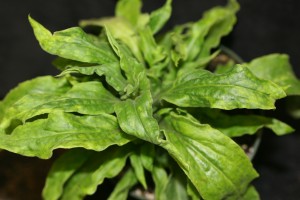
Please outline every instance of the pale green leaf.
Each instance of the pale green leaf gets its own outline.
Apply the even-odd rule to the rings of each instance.
[[[139,61],[143,61],[143,58],[139,48],[138,40],[138,36],[135,29],[133,27],[130,23],[123,18],[119,17],[113,17],[109,18],[105,18],[95,19],[84,20],[80,21],[80,26],[95,26],[106,27],[111,33],[113,37],[120,40],[129,47],[132,52]]]
[[[118,182],[112,193],[110,195],[108,199],[109,200],[127,200],[129,191],[132,187],[138,183],[138,181],[132,169],[128,169],[126,172]]]
[[[239,5],[237,1],[235,0],[229,0],[228,4],[227,6],[223,8],[217,7],[213,9],[213,11],[205,13],[203,18],[211,18],[213,21],[205,39],[203,43],[203,44],[200,55],[202,57],[206,57],[210,55],[210,51],[213,47],[214,48],[221,44],[220,43],[222,37],[228,34],[232,31],[233,27],[236,22],[236,18],[235,14],[239,9]]]
[[[117,17],[121,17],[126,19],[127,20],[134,26],[138,23],[138,20],[141,14],[141,10],[142,4],[141,0],[119,0],[116,6],[115,14]]]
[[[167,200],[169,199],[165,191],[167,187],[169,181],[169,177],[166,171],[163,167],[155,165],[153,166],[152,177],[155,184],[155,199],[163,200]]]
[[[106,42],[98,42],[96,38],[92,36],[85,33],[81,28],[77,27],[72,28],[57,32],[53,34],[48,30],[36,21],[29,16],[29,20],[34,31],[34,33],[42,48],[47,52],[51,54],[59,56],[65,58],[82,62],[103,64],[117,61],[116,57],[109,46]]]
[[[166,53],[165,53],[163,48],[156,43],[155,39],[152,34],[150,28],[147,27],[139,31],[140,37],[140,48],[143,53],[145,59],[149,65],[151,67],[155,67],[154,65],[161,61],[166,57]]]
[[[142,161],[139,155],[140,154],[134,153],[132,154],[131,154],[129,158],[130,158],[130,162],[136,176],[136,177],[140,183],[141,183],[145,190],[146,189],[147,189],[146,177],[145,176],[143,165]]]
[[[245,67],[238,65],[231,71],[223,74],[214,74],[204,70],[195,70],[180,76],[174,84],[162,97],[165,100],[176,105],[184,107],[205,107],[225,109],[226,110],[238,108],[258,109],[274,109],[275,100],[285,97],[284,91],[277,85],[270,81],[257,78]]]
[[[189,196],[192,200],[200,200],[202,199],[199,193],[195,187],[191,182],[192,181],[188,180],[187,187],[187,192]]]
[[[129,142],[130,138],[120,130],[116,119],[114,116],[106,114],[101,114],[93,116],[86,115],[84,116],[79,116],[69,113],[56,112],[49,114],[48,118],[44,119],[40,119],[17,126],[10,134],[0,135],[0,148],[26,156],[36,156],[42,158],[50,158],[53,150],[59,148],[70,148],[81,147],[98,151],[103,150],[112,145],[123,145]]]
[[[127,85],[126,90],[125,88],[127,94],[128,95],[123,98],[127,98],[127,96],[132,94],[132,92],[134,96],[140,86],[140,82],[145,78],[145,69],[143,64],[141,63],[135,58],[133,56],[129,49],[124,44],[117,41],[112,35],[109,30],[110,29],[106,29],[106,31],[107,37],[115,53],[119,56],[121,69],[124,71],[127,78],[129,84]]]
[[[19,100],[26,95],[34,93],[38,93],[53,92],[63,93],[69,90],[70,86],[66,80],[66,79],[62,78],[60,79],[54,78],[50,76],[45,76],[41,77],[38,77],[34,79],[26,81],[18,85],[16,88],[12,89],[0,103],[0,122],[5,115],[6,117],[6,110],[12,107],[12,105],[16,103]]]
[[[164,129],[166,140],[162,145],[178,163],[204,199],[220,199],[231,196],[237,198],[241,196],[246,189],[249,183],[258,175],[253,168],[251,163],[241,148],[228,137],[222,133],[208,125],[204,125],[189,117],[176,114],[172,112],[164,118],[161,124],[161,128]]]
[[[100,82],[90,81],[76,84],[68,91],[60,90],[62,91],[42,91],[45,93],[37,92],[26,95],[18,101],[14,103],[12,107],[7,110],[8,114],[4,117],[0,127],[4,127],[10,124],[11,120],[16,119],[20,120],[24,122],[26,120],[41,114],[50,113],[58,110],[66,112],[76,112],[82,114],[88,114],[93,115],[103,113],[114,113],[113,105],[119,101],[119,100],[106,90]]]
[[[115,110],[119,124],[123,131],[130,135],[132,135],[139,138],[150,142],[155,144],[159,143],[159,139],[160,135],[159,127],[157,121],[153,117],[152,103],[152,99],[150,91],[143,91],[143,93],[134,100],[128,99],[119,103],[115,104]]]
[[[165,191],[168,199],[177,200],[189,200],[187,192],[186,183],[187,178],[185,174],[181,171],[177,172],[178,171],[172,171],[172,173],[169,178],[168,184]],[[171,168],[174,168],[174,166],[171,166]]]
[[[289,61],[289,59],[288,55],[282,54],[272,54],[260,57],[253,60],[249,63],[248,67],[252,72],[254,74],[258,77],[264,79],[272,81],[282,87],[283,87],[287,95],[300,95],[300,82],[297,78],[293,71],[293,69]]]
[[[241,199],[242,200],[260,200],[260,197],[254,186],[249,186],[249,187]]]
[[[131,151],[131,147],[126,146],[118,147],[114,146],[104,151],[95,153],[92,157],[91,156],[84,165],[78,170],[76,172],[68,181],[65,185],[63,193],[61,200],[81,200],[87,195],[91,195],[95,193],[98,186],[102,184],[105,178],[112,178],[117,176],[125,166],[127,158]]]
[[[90,151],[88,151],[84,149],[73,149],[68,151],[61,156],[55,161],[50,170],[47,177],[45,185],[43,191],[43,198],[46,200],[57,200],[62,194],[64,189],[64,185],[73,174],[96,152]]]
[[[151,172],[152,172],[153,166],[155,155],[155,148],[153,144],[146,143],[142,145],[140,151],[140,158],[142,162],[144,168]]]
[[[251,135],[257,133],[261,128],[265,127],[271,129],[275,134],[280,135],[284,135],[290,133],[295,130],[287,124],[276,119],[252,114],[244,115],[228,115],[218,110],[202,110],[197,113],[197,119],[202,123],[206,123],[217,129],[223,133],[230,137],[236,137],[241,136],[247,134]]]
[[[102,76],[104,75],[107,82],[110,85],[117,91],[120,92],[124,92],[125,89],[127,85],[127,81],[126,80],[123,76],[121,72],[120,65],[119,63],[107,63],[107,64],[92,66],[80,67],[82,66],[68,66],[68,68],[63,71],[59,76],[62,76],[68,74],[77,74],[90,75],[97,74],[98,76]]]
[[[150,18],[149,25],[151,29],[153,34],[157,33],[165,24],[169,19],[171,15],[172,10],[171,6],[172,0],[166,0],[166,3],[160,8],[154,11],[150,14]]]

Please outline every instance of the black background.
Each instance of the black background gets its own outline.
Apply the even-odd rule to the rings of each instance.
[[[51,62],[54,57],[42,51],[34,37],[27,19],[28,13],[52,31],[60,30],[77,25],[78,20],[113,15],[114,7],[116,0],[87,0],[83,1],[69,0],[54,0],[50,1],[32,0],[0,0],[0,99],[4,96],[10,89],[20,82],[37,76],[49,74],[57,74],[56,70],[51,66]],[[298,76],[300,75],[300,0],[240,0],[241,9],[238,15],[238,22],[232,34],[224,39],[224,43],[235,51],[246,61],[250,60],[258,56],[275,52],[290,54],[291,62]],[[257,156],[254,160],[254,164],[261,177],[254,182],[261,195],[262,199],[283,200],[300,199],[300,153],[299,120],[290,122],[298,130],[291,136],[277,137],[270,133],[265,134]],[[173,15],[167,26],[171,27],[176,24],[199,19],[203,11],[215,5],[222,5],[227,1],[221,0],[173,0]],[[164,1],[160,0],[144,0],[144,10],[149,11],[162,5]],[[283,113],[278,117],[291,121]]]

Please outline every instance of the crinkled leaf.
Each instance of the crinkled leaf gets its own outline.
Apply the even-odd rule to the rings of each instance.
[[[67,91],[70,87],[70,86],[66,80],[66,79],[62,78],[60,79],[54,78],[50,76],[45,76],[41,77],[38,77],[34,79],[26,81],[18,85],[16,88],[12,89],[0,103],[0,122],[5,115],[6,117],[6,110],[12,107],[12,105],[16,103],[19,100],[26,95],[34,93],[39,93],[52,92],[63,93]]]
[[[123,75],[122,75],[119,63],[107,63],[107,64],[92,66],[80,67],[82,66],[70,66],[59,75],[62,76],[68,74],[77,74],[90,75],[97,74],[98,76],[102,76],[104,75],[107,82],[110,85],[117,91],[120,92],[124,92],[125,87],[127,86],[127,82]]]
[[[138,23],[138,20],[141,14],[141,10],[142,4],[141,0],[119,0],[116,6],[115,14],[117,17],[121,17],[126,19],[127,20],[134,26]]]
[[[201,51],[200,56],[206,57],[210,55],[210,50],[213,48],[217,47],[220,43],[222,37],[230,33],[233,28],[233,27],[236,22],[236,18],[235,14],[239,9],[239,5],[236,0],[229,0],[229,2],[227,6],[223,8],[218,7],[213,9],[211,12],[208,12],[204,14],[204,18],[208,18],[208,20],[212,20],[211,25],[211,26],[203,43]]]
[[[139,48],[138,41],[138,37],[136,32],[131,24],[123,18],[117,17],[112,17],[110,18],[106,18],[94,19],[84,20],[80,21],[80,26],[95,26],[106,27],[111,33],[113,37],[120,40],[127,45],[135,56],[139,61],[143,61],[142,55]]]
[[[105,178],[112,178],[118,175],[124,167],[126,163],[127,158],[131,150],[132,150],[130,146],[126,145],[127,146],[117,147],[114,146],[106,150],[101,152],[97,152],[87,160],[87,162],[78,170],[76,172],[68,181],[65,185],[61,200],[79,200],[83,199],[86,195],[90,195],[94,193],[98,186],[102,184]]]
[[[129,84],[126,89],[127,95],[137,92],[137,91],[140,86],[140,81],[144,78],[145,74],[145,69],[142,63],[141,63],[137,60],[133,56],[128,48],[124,44],[117,41],[112,35],[108,29],[106,29],[106,33],[109,41],[115,53],[119,56],[121,69],[124,71],[127,78]]]
[[[183,40],[185,44],[183,47],[185,52],[184,54],[188,56],[184,60],[187,62],[194,62],[194,60],[202,58],[209,57],[211,49],[218,46],[222,37],[228,34],[232,28],[236,20],[235,14],[238,9],[238,5],[236,0],[230,0],[227,6],[223,7],[215,7],[205,12],[202,18],[198,21],[194,23],[189,23],[181,26],[175,27],[175,31],[179,33],[183,36]]]
[[[300,95],[300,82],[295,75],[292,68],[291,64],[290,64],[288,55],[282,54],[272,54],[260,57],[253,60],[249,63],[248,67],[252,72],[254,74],[258,77],[264,79],[272,81],[280,86],[284,88],[285,92],[289,95]]]
[[[138,183],[138,181],[132,169],[128,169],[126,172],[118,182],[112,193],[110,195],[108,199],[109,200],[127,200],[129,191],[132,187]]]
[[[43,198],[46,200],[57,200],[62,194],[64,189],[64,185],[73,174],[96,152],[90,151],[88,151],[84,149],[72,149],[65,153],[56,160],[52,166],[48,174],[45,185],[43,191]]]
[[[201,123],[206,123],[217,129],[223,133],[230,137],[236,137],[241,136],[247,134],[251,135],[257,133],[258,130],[264,127],[271,129],[275,134],[280,135],[284,135],[290,133],[295,130],[287,124],[276,119],[257,115],[228,115],[218,110],[201,110],[197,115]]]
[[[242,200],[260,200],[260,197],[254,186],[250,186],[245,193],[241,199]]]
[[[76,112],[82,114],[88,114],[93,115],[101,113],[113,113],[114,111],[113,107],[116,102],[118,102],[118,99],[105,89],[100,82],[96,82],[90,81],[76,84],[68,91],[43,91],[44,93],[37,92],[30,94],[26,95],[21,99],[15,103],[14,103],[12,107],[7,110],[8,113],[3,120],[1,126],[4,127],[10,124],[11,120],[16,119],[20,120],[24,122],[28,119],[41,114],[50,113],[58,110],[66,112]]]
[[[115,104],[115,110],[118,120],[119,124],[123,131],[130,135],[132,135],[139,138],[150,142],[155,144],[159,143],[160,132],[158,124],[156,120],[153,116],[152,103],[152,99],[150,91],[143,91],[143,93],[134,100],[128,99],[119,103]]]
[[[172,112],[164,118],[161,124],[162,129],[164,130],[167,142],[161,144],[172,156],[178,163],[204,199],[220,199],[231,196],[237,198],[241,196],[246,189],[248,185],[254,178],[258,176],[251,163],[241,148],[228,137],[222,133],[208,125],[204,125],[199,123],[190,117],[179,115]]]
[[[42,158],[49,158],[52,154],[52,150],[59,148],[70,148],[81,147],[98,151],[100,151],[112,145],[123,145],[129,142],[130,138],[120,130],[116,119],[114,116],[107,114],[101,114],[93,116],[86,115],[84,116],[79,116],[69,113],[56,112],[49,114],[48,118],[44,119],[39,119],[32,122],[28,122],[15,128],[10,135],[0,135],[0,148],[23,155],[30,156],[36,156]]]
[[[163,51],[162,47],[158,45],[157,44],[154,37],[153,36],[150,29],[149,28],[145,28],[142,30],[140,30],[140,47],[144,55],[146,61],[149,63],[150,67],[151,67],[160,61],[164,59],[166,55],[165,54]]]
[[[146,189],[147,189],[146,177],[145,176],[143,164],[141,159],[138,153],[134,153],[128,158],[130,158],[130,162],[136,176],[136,177],[140,183],[141,183],[145,190]]]
[[[278,86],[272,82],[267,80],[262,80],[256,77],[245,67],[238,65],[231,71],[223,74],[214,74],[207,71],[199,69],[185,74],[179,77],[171,89],[170,89],[161,97],[165,100],[176,105],[184,107],[205,107],[225,109],[226,110],[238,108],[258,109],[274,109],[275,100],[285,97],[284,91]]]
[[[97,41],[96,42],[97,38],[87,34],[79,27],[70,28],[62,31],[56,32],[53,34],[48,30],[36,21],[29,16],[29,20],[34,31],[34,33],[42,48],[47,52],[51,54],[57,55],[61,57],[69,59],[83,62],[103,64],[117,61],[116,57],[107,43],[102,41],[102,42]]]
[[[172,10],[171,6],[172,0],[167,0],[165,4],[160,8],[154,11],[150,14],[150,18],[149,25],[151,29],[153,34],[157,33],[165,24],[169,19],[171,15]]]

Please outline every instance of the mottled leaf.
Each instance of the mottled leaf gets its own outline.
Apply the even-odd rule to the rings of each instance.
[[[233,198],[237,198],[241,196],[246,189],[248,185],[257,175],[251,163],[241,148],[229,138],[222,133],[208,125],[204,125],[189,117],[176,114],[172,112],[164,118],[161,124],[162,130],[163,128],[167,139],[162,145],[172,156],[178,163],[204,199],[220,199],[231,196]]]
[[[120,92],[124,92],[125,89],[127,85],[127,81],[126,80],[123,76],[121,72],[120,65],[119,63],[110,63],[106,64],[93,66],[79,67],[81,66],[70,66],[61,73],[60,76],[62,76],[68,74],[77,74],[90,75],[97,74],[98,76],[102,76],[104,75],[107,82],[110,85],[117,91]]]
[[[226,110],[238,108],[258,109],[274,109],[275,100],[285,97],[284,91],[278,86],[271,81],[259,79],[256,77],[245,67],[238,65],[231,71],[223,74],[214,74],[204,70],[194,70],[185,74],[185,75],[180,76],[174,84],[162,97],[165,100],[176,105],[184,107],[205,107],[225,109]]]
[[[251,135],[257,133],[258,130],[264,127],[271,129],[275,134],[280,135],[284,135],[290,133],[294,131],[294,129],[285,123],[273,118],[251,114],[247,115],[228,115],[218,110],[202,110],[196,114],[201,123],[206,123],[217,129],[223,133],[230,137],[236,137],[241,136],[247,134]]]
[[[300,95],[300,82],[297,78],[293,71],[291,64],[290,64],[288,55],[282,54],[271,54],[264,56],[260,57],[253,60],[249,63],[248,67],[252,72],[254,74],[258,77],[264,79],[272,81],[282,87],[283,87],[287,95]]]
[[[29,20],[34,31],[34,33],[42,48],[47,52],[54,55],[69,59],[83,62],[103,64],[117,61],[116,57],[109,46],[106,42],[96,42],[97,39],[94,37],[85,33],[81,28],[77,27],[67,29],[62,31],[56,32],[53,34],[48,30],[36,21],[29,16]]]
[[[57,112],[51,114],[45,119],[39,119],[32,122],[28,122],[23,125],[18,126],[8,135],[0,135],[0,148],[23,155],[30,156],[36,156],[42,158],[50,158],[53,150],[59,148],[70,148],[81,147],[98,151],[103,150],[112,145],[124,145],[130,141],[129,137],[120,130],[116,119],[114,116],[106,114],[101,114],[93,116],[86,115],[84,116],[77,116],[73,114]]]
[[[157,121],[153,117],[152,103],[152,99],[150,91],[145,91],[139,96],[135,100],[128,99],[119,103],[115,104],[115,112],[116,112],[119,124],[123,131],[130,135],[132,135],[139,138],[150,142],[155,144],[159,143],[160,132]]]
[[[76,112],[82,114],[88,114],[93,115],[101,113],[114,113],[113,105],[120,101],[104,88],[100,82],[96,82],[90,81],[76,84],[68,91],[61,90],[53,91],[42,91],[45,93],[37,92],[26,95],[21,99],[15,103],[6,111],[10,113],[3,118],[3,120],[0,126],[6,128],[6,126],[10,124],[11,120],[16,119],[23,121],[39,115],[53,112],[58,110],[66,112]]]
[[[63,93],[70,89],[70,85],[68,84],[67,80],[63,78],[58,79],[50,76],[41,76],[43,77],[38,77],[34,79],[26,81],[18,85],[16,88],[12,89],[0,103],[0,122],[5,115],[6,117],[6,110],[12,107],[13,103],[14,104],[23,97],[29,94],[36,93],[43,93],[47,92],[51,93],[52,92]]]

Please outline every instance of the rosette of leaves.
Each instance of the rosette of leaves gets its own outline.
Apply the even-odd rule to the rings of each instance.
[[[35,156],[46,159],[52,156],[53,150],[60,148],[66,149],[63,154],[54,164],[48,175],[43,192],[43,198],[48,200],[63,199],[82,199],[87,195],[92,195],[106,179],[114,179],[116,184],[108,199],[126,199],[130,191],[137,187],[153,191],[154,199],[259,199],[258,195],[251,183],[258,175],[245,153],[232,138],[246,134],[254,134],[263,127],[269,128],[279,135],[290,133],[293,129],[286,124],[276,119],[253,114],[229,114],[227,110],[275,110],[275,101],[289,95],[298,95],[300,91],[299,82],[293,73],[286,55],[276,54],[268,55],[240,65],[229,64],[212,72],[207,69],[210,62],[218,53],[221,38],[229,33],[236,21],[236,15],[240,5],[234,0],[230,0],[226,6],[213,8],[207,11],[199,21],[179,25],[164,33],[160,31],[171,16],[171,0],[167,0],[162,7],[150,13],[141,13],[141,0],[119,0],[116,7],[115,16],[111,17],[81,21],[80,26],[52,33],[29,16],[30,24],[39,43],[46,52],[59,56],[53,63],[61,72],[57,77],[47,76],[39,77],[22,83],[10,92],[0,104],[0,148],[26,156]],[[87,26],[99,27],[100,32],[96,35],[85,32],[83,28]]]

